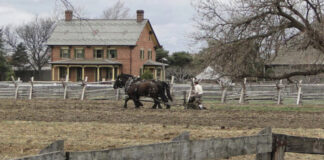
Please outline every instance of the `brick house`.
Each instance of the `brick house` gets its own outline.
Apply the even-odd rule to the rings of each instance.
[[[165,75],[164,64],[156,62],[156,49],[161,47],[149,20],[144,19],[144,10],[137,10],[137,19],[114,20],[98,19],[82,20],[72,19],[74,13],[69,10],[65,12],[65,20],[59,22],[47,43],[51,48],[52,81],[64,79],[68,74],[70,81],[80,81],[87,77],[89,82],[108,80],[114,80],[117,75],[122,73],[129,74],[136,76],[140,76],[145,71],[147,70],[153,73],[155,79],[165,80]]]

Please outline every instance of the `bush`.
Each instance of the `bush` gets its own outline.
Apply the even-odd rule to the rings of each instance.
[[[149,71],[145,71],[141,76],[142,79],[148,80],[152,80],[153,78],[153,74]]]

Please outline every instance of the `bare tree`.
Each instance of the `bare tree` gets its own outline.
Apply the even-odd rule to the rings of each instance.
[[[324,55],[324,26],[323,11],[324,0],[235,0],[230,1],[210,0],[198,0],[194,5],[198,14],[195,20],[199,31],[196,35],[196,40],[206,40],[209,42],[208,53],[208,60],[227,74],[241,78],[244,77],[256,77],[272,79],[283,79],[298,75],[314,75],[324,71],[323,67],[308,67],[303,71],[296,71],[280,75],[275,75],[261,69],[263,65],[271,62],[276,56],[282,48],[294,48],[303,49],[314,48]]]
[[[54,21],[50,18],[40,18],[36,17],[35,20],[27,24],[21,26],[16,29],[16,33],[20,41],[22,41],[25,46],[26,46],[29,57],[29,63],[33,69],[39,73],[42,69],[42,67],[46,65],[50,59],[50,51],[49,53],[50,48],[46,45],[47,40],[49,39],[55,25],[55,21]]]
[[[125,3],[120,1],[120,0],[119,1],[115,3],[112,7],[110,7],[103,11],[103,18],[108,19],[123,19],[130,18],[130,14],[129,13],[130,9],[126,7],[125,8]]]

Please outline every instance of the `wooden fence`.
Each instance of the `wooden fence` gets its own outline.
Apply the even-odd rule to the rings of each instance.
[[[284,160],[285,152],[309,154],[317,154],[324,155],[324,139],[291,136],[287,135],[275,134],[271,132],[271,128],[267,128],[258,133],[260,135],[232,138],[201,140],[191,141],[189,138],[189,133],[185,133],[176,138],[171,142],[137,146],[115,149],[94,151],[72,152],[64,152],[64,141],[58,141],[52,144],[40,152],[40,155],[21,158],[16,159],[19,160],[32,160],[45,159],[68,160],[101,160],[108,159],[121,160],[125,159],[138,160],[195,160],[216,159],[227,158],[244,155],[256,154],[256,160]]]
[[[251,84],[245,83],[228,86],[222,86],[215,84],[203,84],[204,93],[203,100],[208,101],[218,101],[221,103],[246,103],[256,101],[261,101],[261,103],[288,104],[293,103],[299,105],[305,102],[316,101],[319,103],[324,103],[324,84],[303,84],[301,80],[299,83],[293,84],[283,84],[282,82],[261,84]],[[87,99],[118,100],[122,99],[125,95],[123,89],[114,90],[112,86],[112,82],[102,82],[88,83],[86,77],[85,81],[77,83],[68,82],[68,80],[64,81],[51,82],[39,81],[33,81],[33,77],[29,83],[23,83],[13,78],[13,80],[8,82],[0,82],[0,98],[15,99],[78,99],[82,100]],[[172,105],[183,105],[188,99],[191,86],[188,84],[175,84],[171,83],[171,90],[175,101]]]

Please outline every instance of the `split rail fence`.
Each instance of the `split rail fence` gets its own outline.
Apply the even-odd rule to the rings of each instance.
[[[266,128],[257,135],[255,136],[251,136],[232,138],[201,140],[192,141],[191,142],[188,131],[175,138],[171,142],[154,144],[106,150],[74,152],[64,152],[64,141],[57,141],[47,147],[39,153],[39,155],[15,159],[18,160],[37,160],[44,159],[67,160],[103,160],[107,159],[122,160],[128,159],[131,160],[198,160],[215,159],[228,158],[238,156],[256,154],[256,160],[284,160],[285,156],[285,152],[308,154],[313,154],[324,155],[324,139],[311,138],[305,137],[299,137],[272,133],[271,128]]]
[[[295,104],[299,105],[305,102],[315,101],[322,104],[324,103],[324,84],[304,84],[301,82],[294,84],[284,84],[281,82],[275,82],[263,84],[257,84],[253,83],[249,84],[245,81],[244,83],[227,86],[222,86],[215,84],[203,84],[204,93],[203,98],[204,101],[217,101],[221,103],[240,103],[240,104],[257,101],[261,103],[288,104]],[[86,100],[84,99],[94,100],[98,99],[103,100],[120,100],[124,98],[125,94],[123,89],[114,90],[112,86],[112,82],[97,82],[91,83],[87,82],[87,77],[84,82],[75,83],[69,82],[68,79],[65,81],[59,81],[55,82],[51,81],[34,81],[32,77],[29,83],[23,83],[19,80],[12,79],[12,81],[0,82],[0,99],[73,99]],[[182,105],[188,101],[191,85],[189,84],[172,84],[173,80],[171,83],[171,90],[175,101],[172,105]],[[147,99],[143,99],[143,101],[151,101]]]

